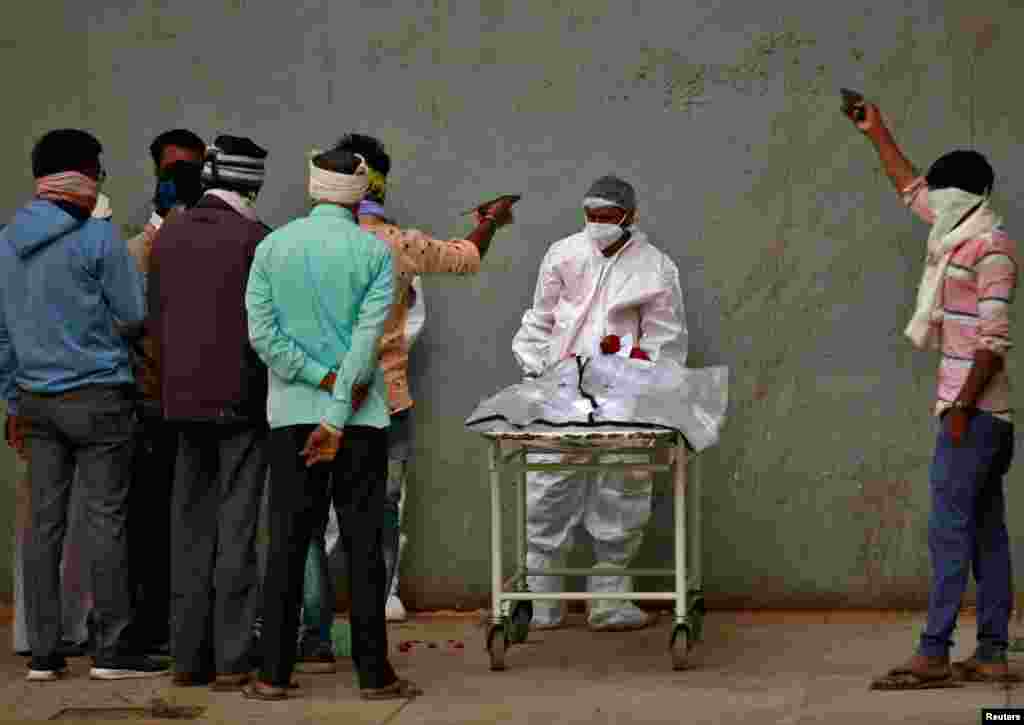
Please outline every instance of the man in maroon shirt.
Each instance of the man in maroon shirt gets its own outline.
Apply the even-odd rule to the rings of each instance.
[[[154,240],[149,281],[149,328],[154,340],[163,417],[182,431],[171,507],[173,650],[175,661],[174,683],[182,686],[212,683],[215,689],[235,689],[245,684],[252,668],[251,632],[255,616],[258,571],[255,542],[267,462],[264,449],[266,434],[267,369],[249,345],[245,295],[248,273],[258,244],[271,230],[258,219],[252,204],[263,182],[266,152],[246,137],[220,136],[208,151],[203,170],[204,195],[193,208],[169,217]]]

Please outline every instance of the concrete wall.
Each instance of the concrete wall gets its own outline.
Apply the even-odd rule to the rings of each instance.
[[[934,432],[929,416],[936,360],[912,350],[899,334],[913,303],[927,229],[899,206],[866,141],[838,114],[838,86],[860,88],[879,102],[911,158],[923,167],[947,149],[976,143],[997,166],[997,201],[1012,222],[1024,199],[1016,75],[1024,13],[1009,2],[720,2],[678,3],[545,0],[414,3],[228,0],[123,2],[17,4],[0,31],[0,56],[6,79],[0,208],[11,210],[31,192],[27,155],[38,134],[63,124],[90,128],[103,140],[116,222],[142,224],[152,186],[147,145],[159,131],[183,124],[211,138],[220,131],[249,134],[272,152],[259,211],[276,226],[304,211],[304,152],[349,130],[367,130],[385,139],[394,157],[392,204],[399,219],[445,236],[467,231],[456,212],[497,193],[524,192],[515,227],[500,234],[478,277],[426,280],[428,323],[411,365],[417,407],[415,472],[408,505],[410,546],[403,586],[409,605],[433,607],[480,604],[488,591],[488,516],[484,445],[461,424],[478,400],[518,378],[510,346],[548,244],[581,226],[580,198],[593,177],[615,171],[636,183],[644,228],[680,266],[691,333],[691,365],[728,364],[733,369],[731,418],[721,445],[705,457],[706,589],[717,604],[879,606],[922,603],[927,587],[927,472]],[[669,498],[659,494],[653,530],[641,555],[648,565],[670,557]],[[3,504],[0,589],[5,589],[11,506]],[[1022,509],[1019,468],[1009,479],[1011,522]],[[2,465],[5,501],[11,501],[16,468],[5,450]],[[1024,561],[1020,529],[1014,537],[1017,561]]]

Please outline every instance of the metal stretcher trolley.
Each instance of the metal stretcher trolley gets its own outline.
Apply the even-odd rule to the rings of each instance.
[[[701,585],[700,510],[700,476],[692,450],[682,434],[669,428],[612,426],[590,427],[559,427],[535,423],[524,428],[481,432],[489,444],[489,471],[491,494],[492,594],[491,619],[486,642],[492,670],[504,670],[509,646],[527,641],[532,614],[532,600],[572,600],[617,599],[674,601],[674,622],[668,647],[674,670],[685,669],[692,644],[701,640],[704,609]],[[673,577],[673,592],[580,593],[570,592],[532,593],[527,590],[526,577],[538,575],[572,576],[608,573],[606,569],[553,568],[542,570],[526,570],[526,475],[528,471],[597,469],[672,473],[673,490],[674,569],[616,569],[616,574],[637,577]],[[502,544],[502,472],[515,472],[517,540],[515,573],[507,579],[504,575]],[[527,454],[553,452],[589,453],[588,463],[527,463]],[[647,454],[648,463],[600,463],[604,456],[622,454]],[[692,480],[692,491],[687,485]]]

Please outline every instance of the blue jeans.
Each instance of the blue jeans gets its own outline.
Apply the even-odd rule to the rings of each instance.
[[[978,642],[975,656],[982,662],[1005,662],[1008,647],[1009,623],[1013,599],[1010,548],[1006,524],[1003,480],[1012,460],[1014,443],[1014,425],[985,413],[978,413],[970,420],[967,432],[959,447],[952,445],[948,415],[942,419],[930,475],[932,507],[929,523],[929,545],[932,568],[932,584],[927,625],[920,642],[919,655],[946,657],[953,643],[951,637],[972,569],[977,585],[977,610]]]

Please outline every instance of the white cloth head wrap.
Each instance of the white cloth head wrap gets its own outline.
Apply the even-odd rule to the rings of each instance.
[[[1001,219],[989,208],[988,197],[979,196],[956,188],[929,190],[929,206],[936,217],[928,238],[925,268],[918,290],[915,311],[904,332],[916,347],[923,349],[938,349],[941,345],[941,324],[943,317],[943,290],[946,271],[954,254],[961,245],[973,238],[989,233],[1001,224]],[[966,212],[979,203],[978,209],[956,226]]]
[[[360,162],[358,167],[353,174],[343,174],[322,169],[316,166],[311,159],[309,163],[309,196],[314,202],[321,201],[334,203],[348,206],[356,204],[362,201],[369,188],[368,168],[364,157],[358,154],[354,154]]]

